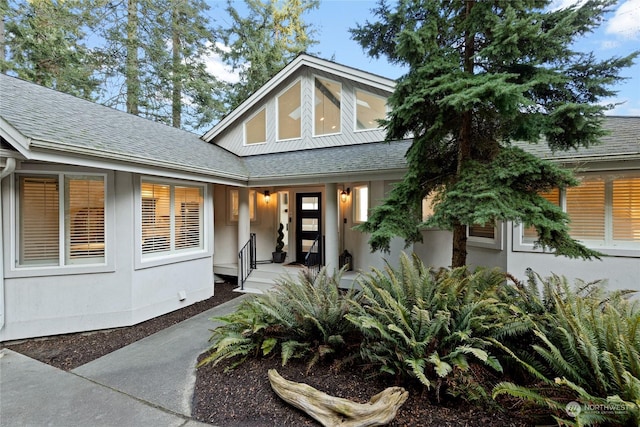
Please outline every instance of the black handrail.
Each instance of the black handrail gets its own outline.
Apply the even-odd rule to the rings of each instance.
[[[240,275],[239,279],[240,283],[240,289],[244,291],[244,284],[251,273],[256,267],[256,233],[250,233],[250,238],[240,251],[239,254],[239,259]]]
[[[313,282],[318,274],[320,270],[322,263],[322,256],[320,234],[318,234],[310,248],[308,252],[306,253],[304,263],[309,277]]]

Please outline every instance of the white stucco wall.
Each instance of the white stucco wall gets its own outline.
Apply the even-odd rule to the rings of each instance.
[[[107,212],[111,212],[115,219],[107,223],[114,226],[112,240],[107,239],[107,250],[111,258],[108,268],[102,268],[100,272],[73,274],[72,268],[55,275],[38,274],[34,272],[25,277],[15,277],[5,268],[5,302],[6,322],[0,333],[0,341],[5,341],[40,336],[108,328],[131,325],[180,308],[213,295],[213,266],[211,254],[202,254],[192,259],[145,268],[135,269],[135,257],[134,188],[138,180],[136,175],[126,172],[113,172],[113,197],[108,197]],[[2,194],[3,212],[3,243],[6,249],[13,240],[9,231],[12,227],[9,180],[4,180]],[[11,251],[4,250],[4,265],[11,265]],[[205,215],[206,229],[213,230],[213,217]],[[186,298],[181,302],[177,294],[185,290]],[[209,232],[206,237],[210,246],[213,233]]]

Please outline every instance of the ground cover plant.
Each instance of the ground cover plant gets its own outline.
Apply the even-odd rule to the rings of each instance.
[[[640,425],[640,301],[629,298],[629,292],[604,292],[601,283],[579,283],[573,289],[564,278],[553,276],[542,280],[542,293],[528,292],[531,301],[542,310],[531,311],[532,332],[536,338],[533,345],[518,348],[501,346],[530,374],[538,380],[538,384],[525,386],[511,382],[503,382],[494,387],[493,396],[508,394],[551,409],[557,422],[562,424],[581,426],[606,424],[635,426]],[[536,277],[531,274],[530,283],[536,282]],[[572,411],[566,404],[574,405]]]
[[[211,339],[210,354],[200,362],[200,366],[209,363],[217,364],[224,360],[236,358],[238,363],[242,363],[248,356],[265,356],[279,350],[283,366],[292,358],[308,358],[310,368],[321,359],[341,352],[354,340],[350,336],[357,333],[357,329],[343,318],[349,310],[351,301],[357,301],[358,297],[356,291],[343,292],[339,290],[340,273],[331,276],[324,269],[314,278],[302,272],[295,278],[288,276],[278,279],[276,288],[255,298],[243,301],[235,313],[215,319],[225,323],[214,330]]]

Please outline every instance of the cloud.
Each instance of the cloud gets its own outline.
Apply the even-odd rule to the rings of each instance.
[[[549,6],[549,10],[556,11],[556,10],[565,9],[572,6],[576,5],[580,5],[586,1],[587,0],[553,0]]]
[[[640,37],[640,0],[627,0],[626,2],[622,3],[608,23],[606,31],[608,34],[612,34],[626,38],[633,39]]]
[[[237,83],[239,80],[239,76],[238,72],[233,70],[227,65],[223,61],[219,54],[212,52],[211,54],[203,58],[205,62],[207,71],[218,79],[228,83]],[[216,42],[216,48],[224,51],[229,49],[228,47]]]

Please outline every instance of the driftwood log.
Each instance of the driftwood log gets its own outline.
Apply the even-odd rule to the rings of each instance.
[[[274,369],[269,369],[268,374],[272,388],[278,396],[288,403],[303,411],[326,427],[362,427],[386,425],[394,419],[398,410],[406,400],[409,393],[401,387],[390,387],[372,397],[368,403],[362,404],[347,399],[331,396],[303,383],[298,383],[286,380]]]

